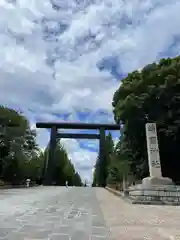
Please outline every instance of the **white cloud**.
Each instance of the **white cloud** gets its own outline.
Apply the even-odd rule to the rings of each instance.
[[[22,0],[10,1],[0,0],[0,103],[22,109],[33,125],[37,120],[50,121],[63,120],[63,116],[58,117],[52,114],[58,114],[69,113],[67,121],[81,120],[76,112],[88,110],[92,113],[82,121],[112,121],[111,106],[112,95],[119,85],[119,81],[115,80],[108,69],[101,71],[96,67],[105,59],[116,57],[119,64],[117,68],[120,74],[124,74],[135,69],[140,69],[146,64],[157,60],[162,56],[173,56],[179,54],[180,45],[178,41],[172,48],[175,39],[179,39],[180,31],[179,27],[180,21],[179,9],[180,4],[179,0],[132,0],[128,1],[120,0],[107,0],[83,1],[79,2],[71,0],[66,1],[52,0],[55,10],[49,0]],[[81,149],[76,141],[69,141],[67,146],[74,146],[74,150],[69,150],[72,157],[77,166],[84,166],[84,170],[87,163],[94,163],[96,157],[94,153]],[[38,130],[38,141],[43,148],[47,143],[49,134],[44,130]],[[100,110],[110,114],[96,116],[96,112]],[[84,171],[85,176],[89,179],[89,174]]]

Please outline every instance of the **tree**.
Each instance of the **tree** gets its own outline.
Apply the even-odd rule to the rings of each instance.
[[[75,186],[82,186],[82,181],[80,176],[78,172],[75,172],[74,178],[73,182]]]
[[[105,177],[105,182],[107,182],[108,172],[109,166],[111,162],[111,157],[114,151],[114,144],[111,133],[110,133],[106,136],[105,143],[105,148],[104,146],[105,152],[105,157],[104,155],[105,159],[104,161],[105,167],[105,172],[104,179]]]
[[[122,176],[122,175],[120,171],[120,167],[117,162],[112,162],[114,163],[111,163],[109,167],[109,171],[107,179],[107,184],[114,185],[118,184],[116,183],[121,183],[123,179]]]
[[[96,187],[97,183],[98,183],[97,178],[97,166],[94,167],[93,178],[92,187]]]
[[[54,183],[55,181],[57,185],[65,185],[65,181],[67,180],[67,176],[65,172],[65,168],[68,160],[68,157],[66,152],[63,146],[60,141],[57,141],[57,143],[55,153],[55,169],[53,177]]]
[[[38,154],[32,158],[30,159],[32,160],[24,162],[24,166],[21,168],[23,168],[24,174],[26,177],[26,178],[30,178],[33,182],[34,181],[40,182],[42,178],[43,170],[45,159],[45,153],[42,151],[40,151],[39,154]]]
[[[21,114],[11,109],[5,108],[7,107],[0,106],[0,113],[1,117],[0,122],[1,127],[0,130],[1,139],[0,144],[1,159],[0,160],[0,173],[1,177],[6,181],[11,182],[15,182],[17,183],[23,180],[24,176],[24,169],[21,167],[25,166],[23,163],[32,159],[36,155],[38,150],[36,142],[36,135],[35,131],[31,130],[29,124],[28,120]]]
[[[106,136],[105,140],[104,151],[104,157],[102,162],[100,161],[100,157],[99,153],[98,155],[95,166],[95,170],[93,176],[93,181],[92,186],[97,186],[95,185],[104,186],[102,187],[106,186],[106,182],[108,175],[108,170],[110,162],[110,157],[112,153],[114,148],[114,144],[112,139],[112,135],[110,133]]]
[[[149,174],[148,168],[147,153],[145,130],[145,122],[156,122],[158,131],[158,135],[162,170],[162,175],[172,178],[176,182],[180,180],[179,173],[180,164],[179,160],[180,154],[179,144],[180,138],[180,82],[180,56],[173,59],[163,59],[158,63],[149,64],[140,71],[135,71],[128,74],[128,76],[121,81],[121,85],[114,95],[113,100],[113,109],[115,121],[122,125],[122,133],[121,141],[125,149],[130,153],[130,157],[132,160],[130,166],[131,171],[136,177],[136,179],[141,179]]]
[[[127,152],[123,152],[122,146],[121,144],[121,149],[118,144],[117,144],[113,152],[110,157],[111,159],[111,160],[108,171],[107,184],[113,186],[117,188],[122,185],[123,185],[123,189],[126,190],[127,186],[127,183],[129,179],[130,169],[130,164]]]
[[[64,186],[66,181],[68,181],[68,185],[71,186],[82,186],[82,184],[80,176],[75,170],[74,166],[68,157],[68,155],[63,145],[60,140],[57,140],[57,143],[55,153],[55,168],[53,176],[53,181],[56,182],[56,185],[60,185]]]
[[[29,177],[32,181],[41,182],[46,170],[49,150],[49,143],[45,151],[40,151],[40,150],[36,142],[36,131],[30,128],[28,120],[20,113],[12,109],[0,106],[0,170],[0,177],[6,182],[14,184],[19,184],[23,182]],[[55,152],[55,170],[53,175],[53,179],[57,185],[64,185],[66,180],[68,179],[69,185],[82,186],[80,175],[75,170],[74,166],[70,160],[66,151],[60,141],[57,141]]]

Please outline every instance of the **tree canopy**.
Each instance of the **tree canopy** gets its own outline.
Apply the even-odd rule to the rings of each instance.
[[[130,170],[137,180],[149,175],[147,156],[147,152],[145,130],[145,122],[156,122],[158,131],[158,135],[162,172],[163,176],[170,177],[176,182],[180,181],[179,171],[180,167],[180,147],[179,149],[180,135],[180,56],[172,59],[169,58],[160,60],[160,62],[147,65],[140,71],[135,71],[127,75],[127,77],[122,80],[119,89],[115,92],[112,103],[115,122],[122,125],[120,142],[118,143],[117,148],[118,152],[127,156],[129,162]]]
[[[102,186],[106,186],[108,176],[109,172],[109,167],[111,160],[111,155],[113,152],[114,146],[114,142],[113,142],[111,134],[110,133],[106,136],[105,140],[105,144],[104,149],[105,149],[103,161],[101,163],[99,153],[98,155],[95,166],[95,168],[93,176],[93,181],[92,186],[97,186],[95,185]]]
[[[119,146],[121,143],[120,141],[116,146],[114,143],[112,137],[110,133],[106,136],[105,140],[105,144],[104,149],[105,149],[103,161],[99,161],[100,157],[99,155],[98,155],[93,175],[93,181],[92,186],[103,186],[109,185],[112,187],[117,187],[122,184],[126,181],[130,174],[129,159],[126,153],[121,151],[118,150],[120,150]]]
[[[105,176],[107,184],[116,184],[122,182],[124,177],[130,177],[133,181],[140,180],[149,175],[148,161],[146,141],[145,126],[146,122],[155,122],[157,125],[161,164],[163,176],[171,178],[176,183],[180,183],[180,177],[179,173],[180,165],[180,149],[179,147],[180,137],[180,57],[172,58],[162,59],[157,63],[153,63],[146,66],[141,70],[130,73],[122,80],[119,88],[114,94],[112,103],[115,122],[121,125],[120,140],[114,147],[110,147],[111,151],[105,153],[104,163],[99,164],[98,158],[95,168],[93,181],[93,185],[98,184],[99,175],[103,174]],[[103,172],[105,168],[107,171]]]
[[[68,157],[68,155],[63,145],[62,145],[60,140],[58,140],[57,143],[55,153],[55,161],[56,165],[55,168],[54,177],[53,181],[57,184],[55,185],[65,185],[65,182],[68,181],[68,185],[71,186],[82,186],[82,181],[77,171],[76,173],[74,166]]]
[[[36,130],[31,129],[28,121],[23,114],[16,111],[12,109],[7,108],[3,106],[0,106],[0,178],[5,182],[13,184],[19,184],[24,183],[27,178],[28,178],[39,183],[42,182],[43,175],[45,171],[45,166],[47,162],[48,152],[48,145],[44,152],[39,147],[36,141]],[[55,170],[53,178],[57,185],[64,185],[66,179],[69,183],[69,185],[81,186],[82,184],[80,176],[75,170],[74,166],[70,160],[66,151],[59,140],[56,147],[56,163]]]

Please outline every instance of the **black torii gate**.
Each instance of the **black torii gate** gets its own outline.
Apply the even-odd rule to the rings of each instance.
[[[107,124],[87,123],[81,123],[63,122],[59,123],[51,122],[39,122],[35,124],[37,128],[42,128],[51,129],[49,147],[49,151],[45,172],[44,177],[43,184],[48,186],[53,184],[52,183],[52,177],[54,166],[54,156],[56,145],[56,139],[59,138],[66,138],[85,139],[99,139],[99,147],[100,161],[102,161],[104,157],[104,146],[105,134],[105,130],[120,130],[120,126],[116,124]],[[99,130],[99,134],[74,133],[58,133],[57,129],[66,129],[95,130]]]

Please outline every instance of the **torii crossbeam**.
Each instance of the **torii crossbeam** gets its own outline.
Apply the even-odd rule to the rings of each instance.
[[[117,124],[111,124],[91,123],[80,123],[74,122],[76,123],[68,122],[57,122],[59,123],[53,122],[40,122],[36,123],[36,128],[46,128],[51,129],[50,139],[49,146],[49,151],[48,158],[47,167],[45,171],[43,184],[46,185],[52,185],[53,183],[53,178],[52,180],[53,175],[54,165],[54,156],[56,145],[56,139],[59,138],[65,138],[86,139],[99,139],[99,145],[100,161],[103,161],[104,157],[104,148],[105,134],[105,130],[120,130],[120,126]],[[99,134],[76,133],[58,133],[57,129],[65,129],[94,130],[99,130]]]

